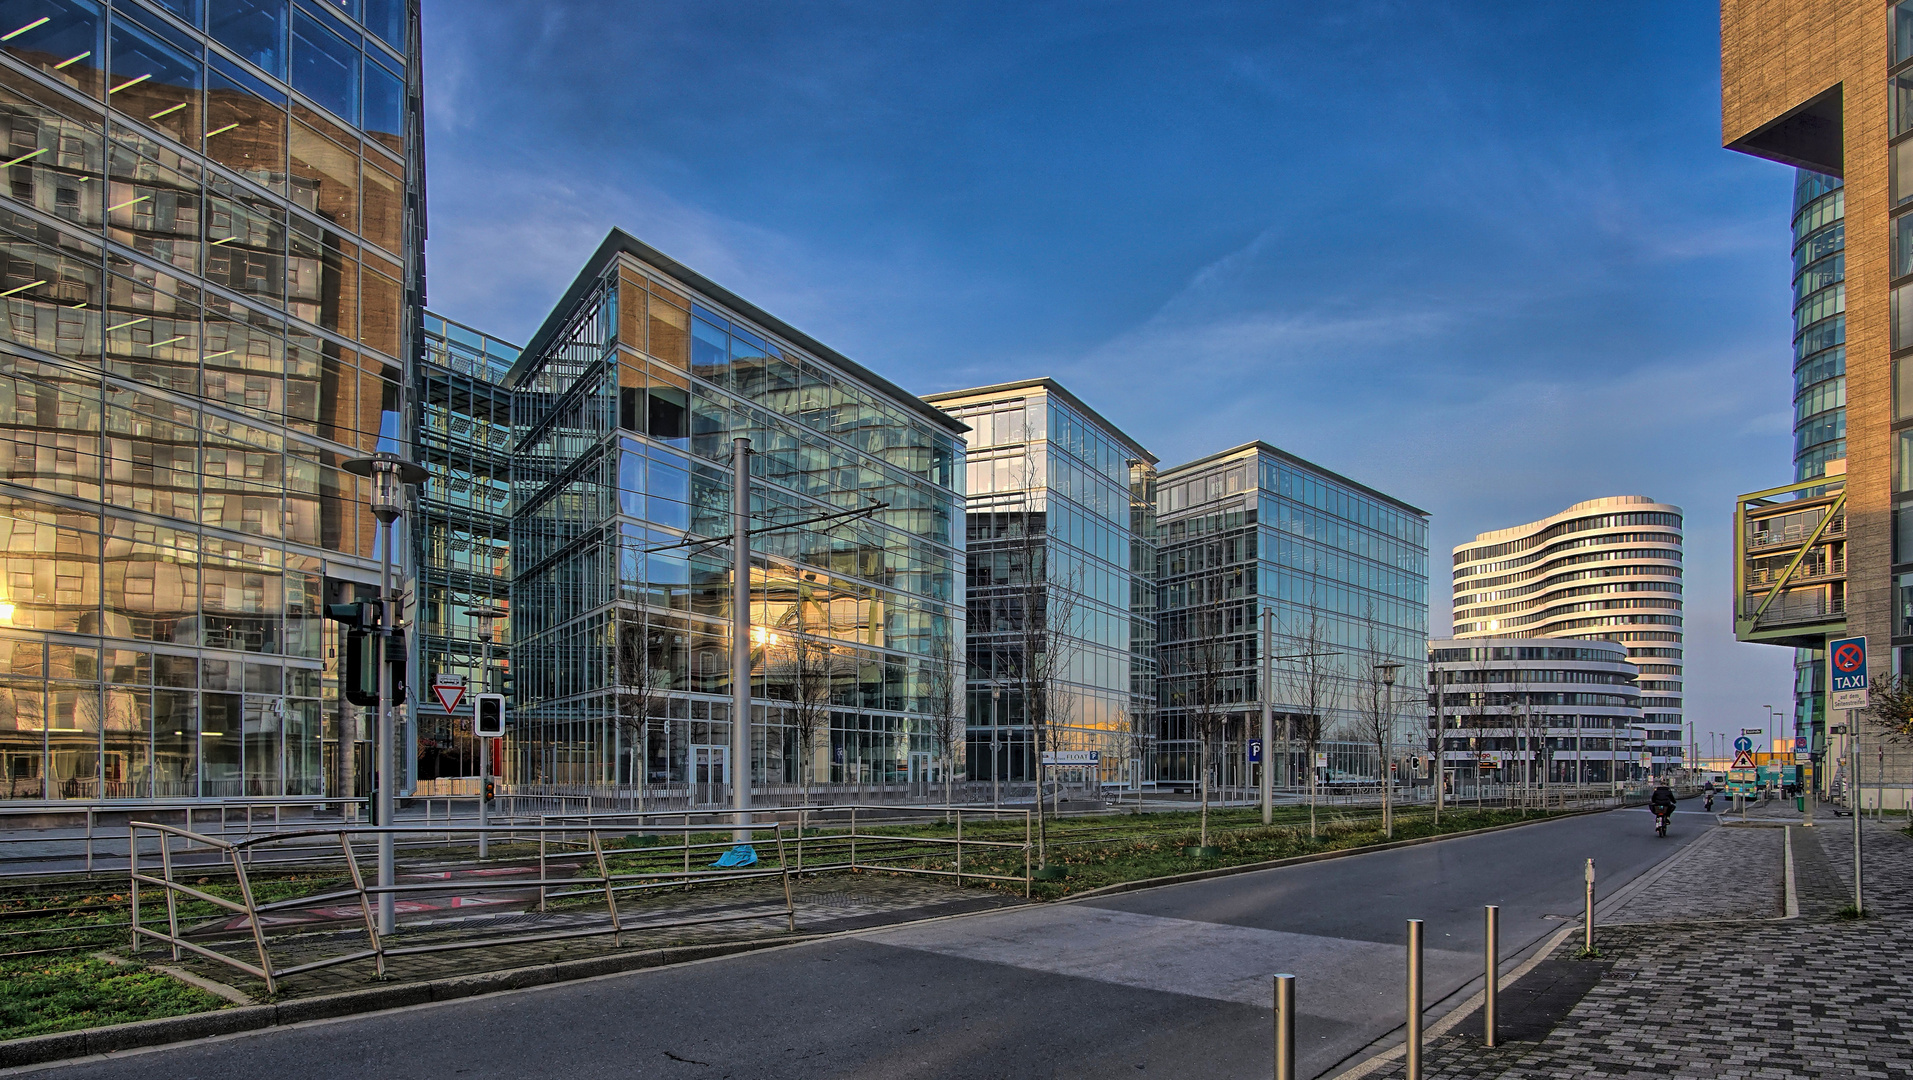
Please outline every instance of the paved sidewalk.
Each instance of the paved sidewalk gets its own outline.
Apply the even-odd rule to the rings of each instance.
[[[1780,828],[1723,828],[1615,917],[1675,913],[1678,920],[1598,928],[1599,961],[1573,960],[1577,937],[1503,993],[1501,1031],[1516,1037],[1491,1050],[1481,1047],[1478,1015],[1430,1043],[1424,1055],[1424,1077],[1474,1079],[1539,1077],[1764,1080],[1781,1077],[1913,1077],[1913,980],[1905,975],[1913,953],[1913,840],[1892,824],[1864,823],[1869,918],[1849,921],[1836,913],[1851,900],[1851,820],[1821,812],[1816,828],[1791,828],[1800,916],[1774,920],[1772,854],[1786,837]],[[1404,1076],[1398,1061],[1369,1077]]]

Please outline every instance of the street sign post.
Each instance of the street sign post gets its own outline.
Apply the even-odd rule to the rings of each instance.
[[[434,676],[432,682],[432,690],[446,712],[451,713],[456,711],[466,691],[467,681],[465,675],[440,673]]]
[[[1078,767],[1099,765],[1100,761],[1100,751],[1090,750],[1088,751],[1044,751],[1042,755],[1043,764],[1047,766]]]
[[[1830,707],[1836,709],[1861,709],[1869,706],[1867,651],[1867,639],[1862,636],[1832,640],[1827,643],[1831,694]]]

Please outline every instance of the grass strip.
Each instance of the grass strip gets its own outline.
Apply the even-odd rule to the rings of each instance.
[[[91,956],[63,956],[0,961],[0,1040],[4,1040],[200,1012],[224,1007],[227,1003],[212,994],[135,964],[115,965]]]

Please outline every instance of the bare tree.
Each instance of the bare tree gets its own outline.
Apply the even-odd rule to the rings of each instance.
[[[1224,615],[1220,600],[1217,596],[1206,605],[1191,608],[1187,615],[1190,631],[1187,654],[1189,716],[1199,743],[1200,846],[1210,846],[1207,827],[1214,742],[1226,722],[1227,715],[1223,708],[1223,680],[1229,668],[1225,654]]]
[[[623,744],[631,751],[632,771],[638,776],[638,811],[643,813],[648,769],[648,738],[651,719],[661,711],[669,681],[669,672],[654,655],[662,641],[652,641],[662,632],[653,630],[637,612],[619,609],[614,619],[614,662],[613,701],[614,723]]]
[[[1051,749],[1053,725],[1067,720],[1076,699],[1065,679],[1077,650],[1076,626],[1081,575],[1080,568],[1056,565],[1047,542],[1047,513],[1033,509],[1034,491],[1042,485],[1032,460],[1024,458],[1024,491],[1020,511],[1009,516],[1010,592],[1006,614],[1013,640],[997,659],[1006,684],[1018,692],[1026,721],[1032,729],[1036,759],[1037,854],[1039,866],[1047,864],[1047,836],[1044,794],[1049,785],[1049,770],[1044,757]]]
[[[1336,654],[1329,648],[1325,628],[1311,598],[1307,622],[1297,632],[1286,636],[1294,643],[1292,657],[1284,671],[1287,695],[1300,713],[1291,717],[1291,733],[1303,743],[1305,764],[1309,773],[1310,836],[1317,836],[1317,787],[1316,754],[1326,735],[1325,714],[1332,698],[1334,671],[1328,659]]]
[[[1474,784],[1478,808],[1482,803],[1481,743],[1489,737],[1487,733],[1500,725],[1501,717],[1497,717],[1491,678],[1495,673],[1491,665],[1492,648],[1485,644],[1475,649],[1469,674],[1473,677],[1460,718],[1462,722],[1470,731],[1470,743]]]
[[[787,652],[792,668],[789,683],[792,719],[798,736],[802,801],[807,806],[814,777],[816,749],[820,739],[828,738],[831,716],[831,693],[835,667],[834,646],[827,634],[827,618],[821,626],[806,613],[806,606],[818,604],[814,595],[805,595],[809,590],[800,586],[798,598],[781,619],[789,641]]]
[[[1397,734],[1396,711],[1394,699],[1394,672],[1401,667],[1382,647],[1380,637],[1373,624],[1372,604],[1362,650],[1358,660],[1367,669],[1356,673],[1360,699],[1357,704],[1355,727],[1362,740],[1376,750],[1382,793],[1382,814],[1385,836],[1392,838],[1392,780],[1389,765]]]
[[[927,675],[928,707],[928,732],[936,743],[942,764],[946,793],[946,805],[953,804],[953,773],[955,748],[965,737],[964,691],[966,684],[965,662],[946,635],[939,637],[930,657]]]

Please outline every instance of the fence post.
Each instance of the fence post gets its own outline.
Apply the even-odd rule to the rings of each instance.
[[[854,872],[856,868],[857,846],[857,832],[856,821],[857,807],[853,803],[850,809],[850,827],[849,831],[850,845],[850,865]]]
[[[137,954],[140,948],[140,884],[139,876],[140,870],[137,847],[137,825],[129,819],[128,823],[129,839],[130,903],[131,916],[130,929],[131,936],[130,953]]]
[[[351,874],[354,888],[358,894],[365,927],[375,955],[375,974],[382,979],[385,973],[384,944],[377,932],[376,921],[372,913],[370,899],[365,890],[364,880],[346,832],[342,830],[336,834]]]
[[[1423,952],[1423,921],[1418,919],[1407,920],[1406,1037],[1405,1080],[1422,1080],[1422,1025],[1424,980],[1422,964]]]
[[[547,892],[545,882],[548,876],[546,861],[548,816],[540,814],[539,821],[539,912],[546,912]]]
[[[963,826],[961,809],[956,809],[955,815],[956,861],[956,871],[960,884],[963,878],[963,861],[962,832]]]
[[[1486,905],[1485,910],[1485,951],[1484,1022],[1485,1045],[1490,1048],[1496,1046],[1498,980],[1498,918],[1499,910],[1497,905]]]
[[[690,873],[690,841],[691,833],[690,829],[691,815],[687,812],[684,816],[683,849],[683,868],[686,875]]]
[[[228,855],[233,867],[254,940],[268,994],[276,994],[276,986],[269,953],[267,949],[258,911],[254,902],[245,868],[245,852],[235,846],[228,848]]]
[[[1278,974],[1273,977],[1274,985],[1274,1080],[1294,1080],[1295,1072],[1294,1033],[1294,990],[1295,976],[1291,974]]]
[[[614,947],[621,947],[621,924],[611,877],[603,850],[599,831],[594,827],[588,829],[588,836],[597,862],[601,880],[604,886],[607,903],[613,929]]]
[[[95,810],[89,806],[85,813],[86,828],[85,849],[85,871],[91,873],[93,869],[93,845],[95,822]]]
[[[779,861],[787,907],[788,929],[795,933],[794,906],[790,877],[790,866],[785,855],[785,841],[781,822],[774,824],[774,836],[777,844]]]
[[[167,904],[168,925],[172,959],[176,962],[180,959],[180,951],[178,946],[179,934],[177,919],[177,906],[173,886],[173,878],[170,859],[169,834],[162,831],[159,835],[162,864],[162,876],[166,883],[165,892]]]

